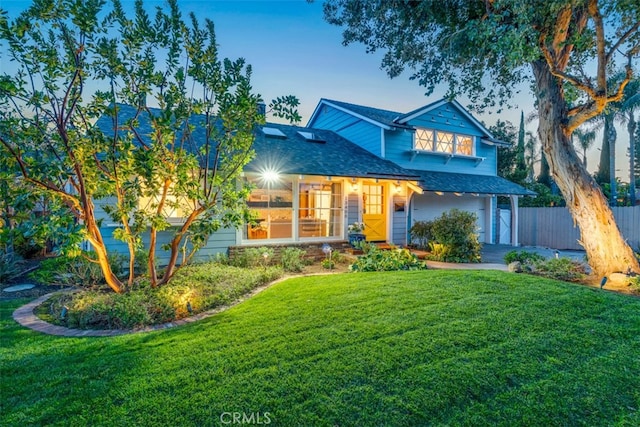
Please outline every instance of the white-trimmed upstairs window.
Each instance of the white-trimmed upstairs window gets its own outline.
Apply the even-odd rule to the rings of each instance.
[[[430,129],[425,129],[420,128],[416,129],[414,143],[415,147],[414,148],[418,150],[433,151],[434,147],[434,131]]]
[[[430,151],[439,153],[465,155],[470,156],[474,156],[474,137],[455,133],[423,128],[417,128],[414,134],[414,150],[423,151]]]

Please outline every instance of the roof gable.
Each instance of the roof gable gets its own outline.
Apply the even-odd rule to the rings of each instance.
[[[346,113],[377,126],[388,130],[397,127],[408,127],[395,122],[395,119],[402,116],[402,113],[354,104],[322,98],[316,107],[308,122],[308,126],[313,126],[314,121],[324,106],[328,106]]]
[[[316,107],[308,122],[308,126],[312,127],[321,110],[326,105],[344,112],[360,119],[387,130],[395,128],[414,128],[409,122],[417,118],[433,113],[438,114],[439,109],[450,110],[454,115],[458,115],[462,121],[476,128],[482,137],[482,142],[492,145],[502,145],[501,141],[497,141],[489,131],[459,103],[455,100],[448,101],[443,99],[424,106],[405,114],[393,111],[354,104],[322,98]]]
[[[398,118],[397,122],[401,124],[407,124],[411,121],[422,116],[427,116],[431,115],[441,117],[445,120],[456,121],[464,124],[468,123],[475,127],[485,137],[489,139],[493,139],[492,134],[460,104],[456,100],[448,101],[443,99],[412,111]]]

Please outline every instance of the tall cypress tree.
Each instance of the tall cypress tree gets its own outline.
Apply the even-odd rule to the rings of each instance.
[[[525,160],[525,136],[524,117],[524,113],[525,112],[521,111],[521,116],[518,137],[517,148],[516,169],[520,171],[526,171],[527,168]]]

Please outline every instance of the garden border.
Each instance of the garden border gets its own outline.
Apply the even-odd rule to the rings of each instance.
[[[230,304],[225,305],[209,310],[181,319],[161,324],[148,326],[136,329],[89,329],[85,330],[79,329],[74,329],[49,323],[37,317],[34,312],[35,308],[43,303],[54,295],[64,292],[70,292],[74,290],[66,289],[46,294],[39,297],[14,311],[12,315],[13,319],[22,326],[38,332],[54,336],[69,337],[108,337],[124,335],[136,333],[149,332],[167,329],[192,323],[202,320],[224,311],[258,294],[268,288],[283,281],[297,276],[285,276],[259,287],[241,297]]]

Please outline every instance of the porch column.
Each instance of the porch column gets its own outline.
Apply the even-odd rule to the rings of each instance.
[[[512,246],[519,246],[518,235],[518,196],[514,195],[510,195],[511,213],[511,242]]]

